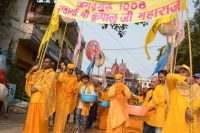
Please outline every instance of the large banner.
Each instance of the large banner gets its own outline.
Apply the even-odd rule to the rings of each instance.
[[[58,7],[58,11],[61,16],[67,17],[80,20],[98,23],[116,24],[116,23],[120,24],[121,23],[132,23],[145,21],[154,19],[162,17],[170,14],[174,14],[184,10],[186,9],[186,1],[188,0],[57,0]]]

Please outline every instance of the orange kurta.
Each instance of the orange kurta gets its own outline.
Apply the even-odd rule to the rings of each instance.
[[[28,95],[29,97],[30,95],[30,102],[27,114],[25,125],[23,131],[23,133],[48,133],[48,118],[55,110],[55,93],[56,77],[56,73],[52,70],[54,69],[48,69],[46,70],[39,70],[31,75],[27,74],[26,79],[26,84],[25,88]],[[31,89],[36,86],[38,87],[38,91],[34,93],[31,96]]]
[[[153,102],[155,106],[155,117],[156,123],[155,127],[160,127],[161,129],[164,125],[166,118],[167,109],[166,98],[166,88],[165,84],[160,84],[158,85],[157,85],[154,92],[153,93]]]
[[[111,99],[110,102],[110,106],[108,115],[107,124],[107,128],[106,133],[125,133],[128,126],[129,120],[129,116],[127,108],[128,106],[128,101],[127,103],[128,98],[130,98],[132,94],[131,93],[128,87],[127,87],[122,83],[117,83],[110,87],[110,88],[108,92],[107,93],[108,97],[112,98]]]
[[[75,75],[70,75],[65,72],[61,72],[58,77],[58,81],[56,90],[57,94],[56,105],[56,114],[54,127],[53,132],[56,133],[63,133],[64,131],[65,126],[66,122],[66,118],[68,114],[69,114],[75,109],[77,97],[78,91],[77,87],[78,89],[77,79]]]

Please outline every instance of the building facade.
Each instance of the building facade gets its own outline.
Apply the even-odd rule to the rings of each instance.
[[[17,85],[17,90],[16,94],[18,99],[24,100],[26,96],[24,92],[25,76],[27,72],[33,65],[37,63],[36,60],[38,49],[41,41],[49,24],[54,5],[54,4],[47,0],[47,4],[40,0],[13,0],[15,1],[8,4],[14,11],[5,15],[3,19],[0,20],[0,55],[1,66],[3,66],[2,63],[5,63],[4,59],[6,59],[6,64],[7,71],[8,81]],[[55,32],[52,38],[49,42],[49,45],[46,54],[49,56],[57,63],[59,57],[60,49],[60,45],[62,42],[63,35],[64,36],[64,44],[61,59],[67,63],[73,62],[73,55],[74,51],[78,38],[79,26],[75,21],[71,23],[67,24],[67,28],[65,36],[64,35],[64,29],[67,23],[61,21],[59,25],[60,26],[59,31]],[[77,67],[81,70],[82,59],[83,55],[83,50],[86,43],[82,40],[82,49],[81,49]],[[2,0],[0,5],[8,0]],[[8,19],[8,15],[10,15],[10,19]],[[2,21],[5,20],[5,22]]]

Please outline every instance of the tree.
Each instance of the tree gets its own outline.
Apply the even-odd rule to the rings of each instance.
[[[102,24],[102,29],[108,29],[106,28],[111,27],[111,29],[115,30],[118,34],[120,38],[125,36],[126,32],[128,28],[128,24],[109,24],[111,25],[107,24]],[[139,22],[134,24],[138,25],[141,24],[144,26],[148,25],[148,23],[146,22]]]
[[[194,16],[190,21],[191,39],[192,45],[192,49],[193,67],[193,72],[195,73],[200,72],[200,60],[199,62],[200,56],[200,0],[194,0],[195,10]],[[189,65],[189,49],[188,42],[189,44],[188,38],[188,34],[187,23],[185,23],[185,38],[181,45],[180,45],[178,49],[177,62],[178,65],[185,64]]]
[[[192,49],[193,67],[193,73],[195,73],[200,72],[200,60],[199,62],[200,56],[200,0],[195,0],[193,1],[195,6],[194,5],[195,11],[194,16],[190,21],[191,39],[192,45]],[[185,32],[185,37],[182,43],[178,48],[177,61],[176,65],[180,65],[185,64],[189,66],[190,65],[189,54],[189,49],[188,32],[187,23],[186,21],[184,26]],[[163,48],[161,48],[157,50],[161,53],[162,49]],[[161,54],[159,54],[157,57],[158,60]]]

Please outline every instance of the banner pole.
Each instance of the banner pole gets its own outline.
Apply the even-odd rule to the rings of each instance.
[[[190,76],[192,79],[193,73],[193,67],[192,63],[193,65],[192,58],[192,48],[191,37],[190,24],[189,13],[189,9],[186,10],[187,22],[188,35],[188,39],[189,43],[188,42],[189,48],[189,53],[190,67],[191,73],[190,71]],[[192,107],[193,93],[193,88],[191,84],[190,87],[190,110],[192,115],[193,105]],[[194,124],[190,123],[190,133],[193,133],[193,125]]]
[[[66,32],[67,26],[67,22],[64,29],[64,31],[61,43],[61,48],[60,48],[58,60],[56,69],[58,69],[58,67],[59,65],[62,52],[64,40]]]

